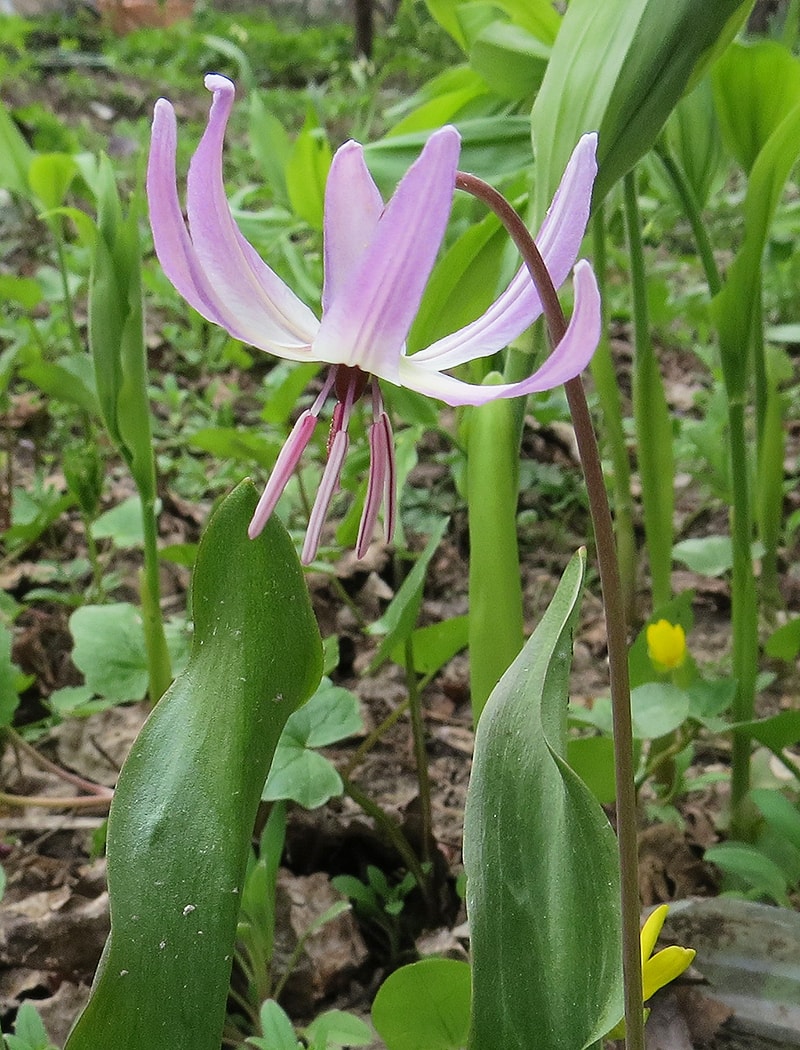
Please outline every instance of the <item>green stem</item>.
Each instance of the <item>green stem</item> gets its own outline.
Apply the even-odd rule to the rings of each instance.
[[[421,847],[421,854],[423,865],[429,865],[431,857],[430,845],[432,837],[432,814],[430,782],[424,724],[422,712],[421,697],[414,663],[413,640],[410,634],[405,643],[405,665],[414,752],[419,790],[422,840]]]
[[[707,228],[693,189],[684,171],[663,140],[657,144],[656,152],[673,184],[686,216],[690,223],[711,297],[716,296],[722,287],[721,277],[717,266]]]
[[[733,550],[732,591],[732,664],[737,686],[732,713],[735,722],[751,721],[754,716],[758,642],[758,610],[752,560],[752,528],[747,443],[744,406],[741,399],[729,399],[728,413],[732,495],[731,526]],[[737,729],[733,733],[731,795],[732,826],[738,835],[745,832],[744,804],[749,788],[749,769],[751,746],[750,733],[745,729]]]
[[[594,527],[606,625],[614,736],[617,827],[619,852],[622,925],[622,946],[627,1050],[644,1050],[644,1039],[638,881],[637,817],[625,608],[620,583],[613,527],[596,439],[581,379],[577,377],[565,384],[585,478]],[[552,344],[557,346],[566,332],[566,322],[555,290],[544,262],[522,219],[499,193],[477,177],[458,172],[455,185],[483,200],[500,217],[521,253],[541,298]]]
[[[82,355],[85,349],[76,325],[74,315],[74,305],[69,287],[69,272],[66,261],[63,236],[60,220],[56,220],[51,226],[56,246],[58,263],[61,279],[64,302],[71,342],[76,355]]]
[[[410,703],[410,698],[406,698],[377,726],[369,733],[356,750],[343,770],[343,775],[349,778],[377,742],[402,716],[408,708]]]
[[[359,789],[357,785],[346,777],[342,776],[344,791],[376,824],[383,832],[397,851],[408,870],[413,873],[427,906],[431,910],[433,903],[430,893],[429,880],[426,876],[419,859],[397,823],[376,803]]]
[[[633,518],[633,505],[630,462],[623,424],[621,398],[607,333],[606,283],[607,257],[604,211],[601,204],[592,217],[594,268],[600,290],[603,315],[601,340],[591,362],[591,370],[602,413],[604,436],[611,458],[613,477],[615,531],[624,604],[628,623],[636,622],[635,602],[637,557]]]
[[[657,609],[667,603],[671,596],[671,579],[674,497],[674,463],[671,419],[650,334],[647,295],[647,283],[635,175],[630,171],[624,178],[624,202],[631,271],[634,332],[633,403],[646,539],[651,572],[653,608]]]
[[[155,704],[169,687],[173,679],[170,656],[167,646],[160,603],[160,589],[155,497],[148,499],[142,498],[142,517],[144,541],[144,564],[141,582],[141,598],[144,634],[149,676],[148,694],[151,703]]]
[[[506,399],[471,408],[468,422],[467,491],[470,550],[469,569],[469,639],[471,700],[474,725],[478,720],[489,696],[503,674],[517,656],[523,644],[523,601],[517,539],[518,465],[519,434],[514,417],[515,405]],[[502,378],[494,372],[487,380]]]

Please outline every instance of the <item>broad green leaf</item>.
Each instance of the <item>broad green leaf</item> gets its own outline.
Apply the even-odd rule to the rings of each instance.
[[[785,748],[795,745],[800,738],[800,711],[783,711],[776,715],[763,719],[733,724],[732,729],[740,728],[746,730],[750,736],[774,752],[780,752]]]
[[[51,362],[40,359],[32,361],[19,370],[22,376],[52,398],[72,404],[92,415],[99,415],[99,407],[91,358],[87,356],[64,357],[59,362]]]
[[[571,0],[554,44],[551,59],[532,112],[532,128],[536,166],[536,218],[540,220],[558,184],[570,154],[583,132],[599,131],[598,170],[594,193],[595,204],[603,200],[610,188],[651,148],[669,115],[707,55],[731,23],[749,8],[751,0],[708,0],[700,5],[693,0],[603,0]]]
[[[467,1045],[470,1017],[471,985],[470,967],[466,962],[443,958],[427,958],[402,967],[391,974],[379,988],[372,1007],[372,1021],[388,1050],[461,1050]]]
[[[292,148],[285,165],[285,179],[290,203],[296,214],[318,231],[322,229],[325,185],[332,158],[331,149],[323,129],[318,126],[310,109],[305,123]]]
[[[241,429],[233,427],[206,427],[198,430],[189,438],[189,444],[194,447],[211,453],[219,458],[230,459],[247,464],[256,464],[269,470],[274,467],[281,445],[280,438],[262,435],[250,429]]]
[[[313,750],[336,742],[363,730],[358,698],[346,689],[333,686],[327,679],[304,706],[290,716],[281,736],[269,775],[262,794],[263,799],[269,801],[292,799],[308,809],[318,808],[331,798],[342,793],[342,781],[334,765],[326,758]]]
[[[144,541],[141,499],[135,495],[100,515],[92,524],[92,533],[95,539],[111,539],[116,547],[125,549],[143,546]]]
[[[6,1037],[9,1050],[54,1050],[43,1023],[34,1005],[29,1002],[23,1002],[18,1011],[14,1027],[15,1035]]]
[[[790,907],[785,876],[777,864],[754,846],[731,842],[725,842],[708,848],[705,852],[704,859],[716,865],[728,876],[732,876],[737,883],[745,885],[753,896],[759,899],[767,898],[784,907]]]
[[[108,824],[108,878],[111,907],[111,933],[88,1005],[67,1042],[66,1050],[142,1050],[220,1050],[239,906],[254,820],[262,787],[285,720],[313,691],[321,671],[321,644],[299,563],[289,537],[274,515],[258,541],[249,541],[246,530],[258,499],[252,483],[244,482],[224,501],[213,516],[202,539],[193,584],[195,627],[191,661],[150,715],[121,772]]]
[[[457,70],[449,70],[439,76],[452,79],[451,74],[464,72],[471,78],[464,83],[466,78],[462,75],[457,78],[458,86],[448,90],[444,90],[432,97],[423,99],[388,131],[386,137],[399,136],[432,129],[457,120],[459,114],[476,99],[487,96],[488,90],[485,80],[473,70],[466,67],[461,67]]]
[[[428,566],[448,526],[449,519],[440,519],[431,534],[424,550],[420,555],[381,618],[369,626],[368,633],[372,635],[384,636],[378,649],[370,664],[370,673],[388,659],[395,646],[405,641],[415,628],[422,600],[424,583]]]
[[[477,729],[473,770],[466,805],[464,844],[468,912],[474,962],[471,1046],[476,1050],[529,1050],[533,1032],[536,1043],[551,1050],[580,1050],[601,1038],[617,1021],[622,1012],[618,871],[615,837],[597,800],[564,760],[566,707],[573,632],[584,576],[585,554],[572,559],[541,623],[489,698]]]
[[[553,43],[561,20],[550,0],[493,0],[493,5],[505,11],[514,23],[523,27],[544,43]],[[468,46],[463,27],[464,18],[462,8],[471,4],[471,0],[426,0],[427,7],[433,17],[455,40],[466,51]]]
[[[304,1034],[310,1046],[324,1050],[328,1047],[354,1047],[366,1045],[373,1042],[373,1033],[365,1022],[352,1014],[339,1010],[327,1010],[320,1014],[305,1030]]]
[[[450,659],[467,646],[469,617],[465,615],[455,617],[418,628],[411,635],[415,670],[418,674],[432,675],[439,671]],[[402,666],[406,665],[405,645],[401,643],[391,652],[391,659]]]
[[[1,274],[0,279],[0,301],[7,303],[13,302],[18,304],[26,310],[31,310],[41,301],[43,294],[40,284],[35,279],[6,274]]]
[[[788,662],[794,660],[800,652],[800,617],[795,617],[775,630],[768,639],[765,646],[765,650],[768,655]]]
[[[753,789],[750,793],[750,797],[762,814],[768,824],[797,849],[800,850],[800,810],[782,793],[773,789]]]
[[[800,103],[800,63],[787,48],[776,42],[764,40],[757,43],[733,43],[716,64],[711,75],[718,118],[726,146],[746,172],[750,173],[759,153],[773,132],[792,109]]]
[[[5,103],[0,100],[0,182],[8,191],[30,200],[30,191],[28,181],[28,172],[35,153],[29,146],[14,121]]]
[[[427,284],[420,307],[408,338],[409,353],[420,349],[474,321],[494,301],[501,273],[504,251],[508,245],[508,234],[495,215],[490,214],[464,231],[438,261]]]
[[[690,701],[687,692],[668,682],[647,682],[633,689],[631,695],[631,704],[634,736],[638,739],[656,739],[672,732],[681,726],[689,714]]]
[[[258,1047],[267,1047],[271,1050],[297,1050],[300,1045],[290,1020],[288,1016],[278,1003],[273,1000],[268,1000],[261,1006],[260,1017],[262,1030],[264,1034],[264,1039],[255,1038],[246,1041]]]
[[[694,572],[713,577],[721,576],[730,570],[733,564],[733,551],[731,537],[710,535],[682,540],[673,546],[673,558],[683,563]],[[754,543],[752,549],[752,558],[757,558],[764,552],[760,544]]]
[[[52,153],[48,154],[37,154],[31,162],[28,173],[29,188],[47,210],[59,208],[63,203],[72,181],[78,175],[78,168],[71,155],[64,153]]]
[[[519,26],[496,20],[481,31],[473,43],[470,52],[470,64],[484,79],[494,92],[505,98],[516,100],[532,99],[544,76],[550,52],[549,48],[534,36]]]
[[[262,172],[275,200],[279,203],[288,203],[288,190],[286,180],[286,167],[291,151],[288,134],[278,118],[268,110],[260,92],[253,90],[249,96],[249,129],[251,149],[262,170]]]
[[[687,178],[700,207],[705,206],[708,201],[711,189],[722,165],[723,151],[713,100],[710,80],[705,77],[691,93],[683,97],[671,115],[665,128],[664,136],[670,152],[674,155]]]
[[[567,759],[569,764],[592,792],[599,802],[604,805],[614,804],[616,796],[615,772],[613,742],[609,736],[570,738],[567,745]]]
[[[494,184],[506,176],[513,175],[532,164],[529,118],[518,116],[495,116],[471,118],[455,122],[463,140],[459,165],[462,170],[471,172]],[[364,151],[367,165],[385,197],[391,193],[400,179],[419,154],[431,132],[422,131],[401,135],[392,135],[366,145]]]
[[[760,301],[761,262],[769,227],[787,179],[800,153],[800,105],[796,105],[774,130],[761,150],[751,170],[744,205],[745,235],[737,256],[729,269],[722,291],[711,301],[711,314],[718,331],[722,364],[729,399],[745,398],[747,385],[749,337],[754,320],[755,303]]]
[[[127,603],[113,603],[106,605],[86,605],[76,610],[70,618],[69,624],[74,643],[72,655],[73,662],[84,675],[86,685],[105,699],[121,702],[140,700],[146,695],[148,683],[148,667],[142,616],[137,608]],[[170,654],[178,667],[184,664],[185,635],[171,626],[166,635]]]

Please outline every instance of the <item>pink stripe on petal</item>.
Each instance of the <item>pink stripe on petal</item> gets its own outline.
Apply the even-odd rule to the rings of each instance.
[[[222,179],[222,156],[225,132],[234,99],[234,86],[226,77],[209,74],[204,83],[214,94],[207,126],[190,164],[187,182],[187,202],[190,234],[199,260],[208,278],[226,304],[227,312],[234,315],[252,345],[286,357],[276,347],[298,350],[310,343],[319,324],[312,313],[260,258],[238,229],[231,214]]]
[[[413,355],[412,359],[418,362],[431,362],[441,369],[453,368],[470,360],[487,356],[501,350],[526,330],[541,313],[541,301],[526,268],[522,266],[506,289],[480,318]],[[596,158],[597,134],[583,135],[573,152],[547,214],[535,240],[556,288],[560,287],[574,265],[584,236],[590,213],[592,192],[597,170]]]
[[[323,313],[329,308],[356,268],[374,235],[385,204],[364,161],[363,149],[360,144],[350,141],[342,145],[334,155],[325,188],[324,222],[324,284],[322,296]]]
[[[588,364],[600,339],[601,329],[600,297],[595,277],[588,262],[582,260],[575,266],[575,307],[565,335],[546,361],[532,376],[518,383],[481,386],[467,383],[433,369],[430,364],[417,364],[414,357],[402,360],[400,368],[400,381],[402,385],[428,396],[437,398],[452,406],[482,404],[495,399],[520,396],[553,388],[578,375]]]
[[[346,431],[339,430],[332,441],[328,459],[312,510],[301,555],[301,563],[307,566],[315,557],[320,543],[321,533],[333,496],[337,488],[343,464],[349,445],[349,439]]]
[[[248,536],[253,540],[260,534],[274,510],[283,491],[309,442],[319,417],[307,410],[300,415],[282,448],[264,491],[258,503],[248,529]]]
[[[380,218],[372,241],[357,267],[325,313],[314,346],[315,352],[323,361],[355,365],[373,374],[397,383],[399,360],[408,331],[416,314],[448,222],[461,139],[453,127],[445,127],[432,134],[420,156],[404,176]]]

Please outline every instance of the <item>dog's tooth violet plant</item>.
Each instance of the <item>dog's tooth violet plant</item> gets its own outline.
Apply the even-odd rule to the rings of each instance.
[[[290,361],[317,362],[331,366],[318,398],[300,416],[282,450],[248,529],[252,538],[260,534],[311,437],[328,395],[336,396],[326,465],[310,518],[301,560],[308,564],[315,557],[324,521],[348,450],[348,425],[354,404],[371,385],[373,420],[370,429],[370,473],[356,547],[359,558],[365,553],[382,507],[386,538],[392,537],[396,514],[393,437],[377,380],[408,388],[454,406],[475,405],[553,388],[575,377],[586,367],[600,338],[600,299],[589,262],[576,260],[587,223],[596,168],[596,135],[586,134],[577,144],[536,240],[554,285],[560,287],[574,267],[575,308],[567,330],[546,362],[528,378],[514,383],[481,386],[463,382],[445,371],[496,353],[520,335],[543,312],[539,295],[524,266],[482,317],[410,356],[405,354],[405,343],[445,233],[455,187],[461,137],[450,125],[434,132],[385,205],[357,142],[347,141],[334,156],[326,185],[324,219],[324,278],[321,321],[261,259],[236,226],[225,195],[222,172],[224,134],[236,92],[232,81],[213,73],[204,80],[213,97],[207,126],[190,164],[187,182],[188,227],[183,218],[176,185],[177,123],[172,105],[163,98],[156,103],[147,179],[150,218],[158,259],[175,288],[201,315],[250,345]]]

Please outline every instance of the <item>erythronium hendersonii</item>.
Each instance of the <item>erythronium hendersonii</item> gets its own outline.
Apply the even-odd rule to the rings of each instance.
[[[236,226],[225,195],[222,172],[224,134],[235,96],[234,83],[219,74],[208,74],[204,84],[214,94],[207,126],[190,164],[187,183],[188,227],[182,215],[176,184],[177,125],[173,106],[164,98],[156,102],[147,177],[150,218],[157,257],[174,287],[202,316],[244,342],[290,361],[327,363],[330,367],[319,397],[300,416],[280,454],[248,530],[252,538],[261,532],[309,441],[328,395],[335,394],[327,462],[310,518],[301,560],[306,564],[315,558],[324,521],[348,450],[348,424],[355,403],[371,385],[373,420],[369,430],[370,472],[357,543],[357,557],[364,556],[383,505],[385,536],[391,540],[396,518],[395,466],[392,430],[377,380],[406,387],[456,407],[553,389],[585,369],[600,337],[600,298],[593,272],[585,259],[575,263],[588,219],[596,165],[596,134],[585,135],[578,143],[536,240],[556,288],[574,268],[575,308],[565,336],[540,368],[522,382],[485,386],[468,384],[444,371],[497,352],[519,336],[542,312],[541,300],[524,266],[486,312],[469,325],[408,356],[405,343],[445,233],[453,198],[461,138],[452,125],[434,131],[386,205],[366,166],[361,145],[348,140],[334,155],[324,194],[324,278],[321,321],[261,259]]]

